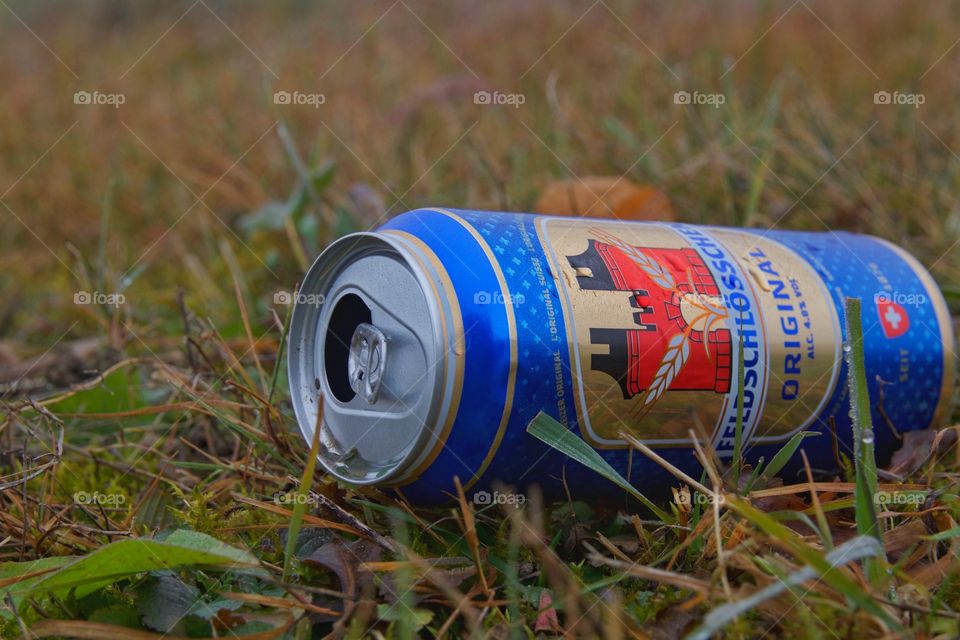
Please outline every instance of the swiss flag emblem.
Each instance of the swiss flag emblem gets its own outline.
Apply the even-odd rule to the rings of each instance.
[[[889,300],[877,300],[876,305],[881,325],[886,338],[891,339],[901,336],[907,332],[910,326],[909,317],[904,307],[897,303]]]

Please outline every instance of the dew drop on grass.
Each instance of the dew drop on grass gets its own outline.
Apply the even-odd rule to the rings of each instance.
[[[863,431],[861,440],[863,444],[868,445],[873,444],[874,440],[874,434],[873,429],[868,428]]]
[[[850,398],[849,415],[854,425],[854,433],[856,433],[856,427],[860,418],[859,411],[859,404],[857,395],[851,387],[850,392]],[[852,346],[850,340],[843,340],[842,345],[843,357],[845,362],[851,369],[851,375],[853,374],[854,360]],[[865,442],[867,436],[866,431],[861,437],[861,442]],[[872,431],[870,434],[870,442],[874,441]],[[851,380],[848,384],[853,384]]]

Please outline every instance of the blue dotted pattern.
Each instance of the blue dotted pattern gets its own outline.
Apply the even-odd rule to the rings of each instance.
[[[518,357],[515,392],[510,420],[496,455],[477,487],[489,489],[492,482],[499,479],[521,486],[533,481],[555,486],[564,465],[570,461],[525,432],[527,425],[541,410],[575,428],[576,422],[569,354],[560,296],[554,284],[552,272],[536,234],[533,217],[508,213],[455,211],[480,232],[500,262],[513,301],[516,321]],[[556,330],[550,329],[551,308]],[[542,269],[542,285],[535,264]],[[504,349],[499,345],[491,345],[491,349]]]

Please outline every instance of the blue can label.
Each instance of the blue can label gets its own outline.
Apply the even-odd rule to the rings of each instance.
[[[403,239],[437,276],[436,299],[458,319],[449,329],[459,336],[449,358],[457,368],[444,395],[444,417],[427,426],[438,437],[398,483],[409,500],[428,502],[448,500],[457,476],[467,491],[492,488],[496,480],[520,486],[536,481],[554,499],[577,487],[591,496],[618,493],[616,486],[529,435],[525,427],[543,410],[596,447],[603,459],[630,481],[669,486],[670,474],[626,446],[623,432],[641,439],[676,467],[693,476],[703,471],[691,447],[690,428],[700,423],[721,455],[732,454],[738,415],[744,424],[744,457],[750,465],[777,454],[786,440],[801,429],[821,434],[803,444],[813,469],[835,469],[837,450],[851,457],[852,427],[845,381],[843,308],[846,296],[863,300],[864,347],[878,452],[892,452],[902,432],[938,424],[951,400],[956,357],[949,313],[933,279],[907,252],[879,238],[839,232],[820,233],[552,217],[468,210],[420,209],[395,218],[381,231]],[[803,477],[796,455],[780,472],[785,479]],[[738,407],[741,380],[743,403]]]
[[[840,318],[821,279],[808,262],[778,241],[750,232],[675,224],[644,224],[542,217],[538,231],[557,279],[570,335],[569,344],[580,429],[586,440],[598,448],[625,448],[627,444],[620,435],[624,430],[654,446],[690,446],[691,410],[713,433],[713,443],[720,456],[732,454],[738,419],[742,421],[745,442],[779,442],[814,422],[836,387],[841,360]],[[737,406],[742,384],[743,406]]]

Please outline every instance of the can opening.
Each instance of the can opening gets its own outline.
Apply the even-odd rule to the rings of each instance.
[[[331,314],[325,339],[324,354],[324,370],[331,393],[341,402],[347,403],[357,395],[350,382],[349,371],[349,357],[351,340],[359,324],[371,323],[372,317],[371,310],[358,295],[349,292],[338,300]]]
[[[356,329],[351,339],[348,372],[352,389],[369,404],[373,404],[377,401],[386,366],[387,344],[387,339],[377,327],[367,323],[361,323]]]
[[[437,438],[433,425],[445,424],[456,369],[447,365],[449,327],[453,326],[452,310],[447,311],[435,293],[439,276],[429,269],[428,263],[399,237],[389,234],[358,233],[338,240],[325,250],[305,276],[299,292],[323,297],[320,305],[307,298],[296,303],[290,323],[289,375],[296,417],[306,440],[311,443],[317,423],[317,406],[323,403],[318,460],[333,475],[348,482],[359,484],[401,480],[435,449]],[[351,360],[351,342],[356,346]]]

